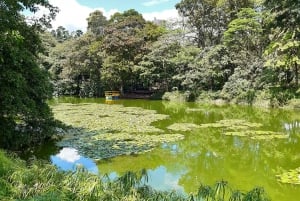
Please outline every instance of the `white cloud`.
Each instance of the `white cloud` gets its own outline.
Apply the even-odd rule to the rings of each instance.
[[[179,17],[178,13],[176,9],[170,9],[168,10],[161,11],[159,12],[143,13],[143,17],[147,20],[149,21],[153,21],[155,19],[163,20],[167,20],[179,18]]]
[[[87,28],[87,19],[90,13],[94,12],[95,10],[99,10],[103,12],[104,16],[105,16],[109,19],[115,12],[121,12],[116,9],[106,10],[103,8],[91,8],[80,4],[75,0],[48,0],[52,5],[57,6],[60,10],[52,24],[53,29],[55,29],[59,26],[63,26],[70,31],[74,31],[79,29],[85,32]],[[149,21],[153,21],[155,19],[164,20],[168,20],[173,19],[179,17],[176,9],[168,9],[170,10],[165,10],[158,12],[142,13],[144,18]],[[145,3],[156,2],[163,2],[169,0],[152,0]],[[42,9],[35,15],[40,15],[46,11]]]
[[[63,148],[56,156],[62,160],[72,163],[76,162],[77,161],[80,159],[80,155],[79,155],[77,150],[73,148]]]
[[[171,0],[151,0],[143,3],[142,2],[143,5],[148,7],[161,4],[167,2]]]
[[[53,5],[59,7],[60,11],[57,15],[55,20],[52,23],[53,28],[57,28],[59,26],[63,26],[69,30],[72,31],[79,29],[83,31],[86,31],[87,25],[87,21],[86,19],[88,18],[89,14],[96,10],[98,10],[102,11],[104,15],[108,18],[113,14],[119,10],[115,9],[107,11],[103,8],[92,8],[85,6],[81,5],[75,0],[50,0],[49,2]]]

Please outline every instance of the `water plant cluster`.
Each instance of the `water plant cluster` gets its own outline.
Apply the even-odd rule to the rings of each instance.
[[[1,150],[0,152],[0,200],[11,201],[15,200],[24,201],[59,201],[63,200],[68,201],[158,201],[188,201],[193,200],[197,201],[204,200],[210,201],[214,200],[233,201],[237,201],[241,200],[246,201],[270,201],[264,190],[258,187],[253,189],[248,192],[243,192],[231,189],[227,182],[223,181],[218,182],[214,185],[210,186],[206,185],[201,185],[196,193],[184,194],[179,194],[173,191],[158,191],[145,184],[148,181],[149,177],[146,171],[142,170],[138,172],[127,172],[112,181],[107,175],[101,176],[92,174],[79,166],[75,172],[68,172],[58,171],[55,166],[42,162],[34,161],[28,166],[25,162],[13,157],[8,158]]]
[[[175,123],[167,127],[169,129],[175,131],[190,131],[196,128],[200,128],[200,126],[196,124],[190,123]]]
[[[247,137],[251,139],[258,140],[282,139],[284,139],[290,137],[286,134],[281,132],[277,132],[265,130],[256,130],[264,126],[260,123],[257,123],[249,122],[245,120],[241,119],[224,119],[219,121],[212,123],[201,124],[199,125],[191,123],[175,123],[169,126],[168,129],[176,131],[180,131],[182,132],[186,131],[190,131],[194,129],[202,129],[211,128],[222,129],[224,135],[229,136],[234,136]],[[194,109],[190,111],[199,111]]]
[[[292,170],[290,170],[285,172],[279,175],[277,175],[278,181],[283,182],[281,183],[296,184],[300,185],[300,167]]]
[[[72,147],[78,149],[79,152],[93,159],[98,160],[105,158],[109,158],[120,155],[138,154],[149,151],[164,142],[171,142],[180,140],[185,137],[181,134],[169,134],[163,133],[164,131],[151,125],[151,123],[168,118],[168,115],[157,114],[156,111],[133,107],[126,107],[119,105],[113,105],[97,104],[93,103],[89,104],[72,104],[62,103],[52,106],[55,118],[63,122],[72,128],[64,130],[64,138],[59,142],[57,144],[62,147]]]

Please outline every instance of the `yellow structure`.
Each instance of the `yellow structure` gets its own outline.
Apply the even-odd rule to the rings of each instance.
[[[105,96],[106,100],[115,100],[119,99],[120,95],[120,92],[118,91],[105,91]]]

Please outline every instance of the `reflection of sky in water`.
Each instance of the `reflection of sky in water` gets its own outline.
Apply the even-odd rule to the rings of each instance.
[[[81,165],[85,168],[90,172],[98,174],[98,168],[96,164],[92,159],[86,158],[80,155],[79,154],[77,150],[73,148],[64,148],[56,155],[52,155],[50,158],[52,163],[58,167],[63,170],[75,170],[77,165]]]
[[[92,159],[86,158],[80,155],[76,149],[72,148],[62,148],[59,153],[50,157],[53,164],[62,170],[69,171],[69,170],[74,171],[77,165],[81,165],[85,168],[90,172],[97,174],[100,173],[96,164]],[[164,191],[165,190],[175,190],[179,192],[184,192],[184,188],[178,184],[181,177],[185,172],[181,171],[174,173],[169,173],[165,166],[160,166],[155,169],[147,171],[149,178],[147,185],[149,185],[155,189]],[[111,172],[107,177],[111,180],[117,179],[119,175],[115,172]],[[171,148],[175,148],[172,145]]]
[[[179,192],[184,192],[184,188],[178,184],[181,177],[185,172],[180,172],[172,173],[168,172],[166,168],[164,166],[160,166],[154,170],[147,170],[149,178],[148,185],[149,185],[154,188],[154,189],[163,191],[168,190],[175,190]]]
[[[297,128],[300,128],[300,122],[296,121],[295,122],[289,123],[284,123],[284,127],[286,131],[290,131]]]

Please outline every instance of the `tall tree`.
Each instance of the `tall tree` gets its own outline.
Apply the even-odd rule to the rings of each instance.
[[[298,0],[285,0],[281,1],[277,0],[266,0],[264,4],[267,9],[269,19],[267,19],[268,23],[268,27],[270,30],[270,40],[271,42],[265,52],[268,59],[265,66],[270,66],[282,69],[292,70],[294,74],[294,78],[296,87],[298,87],[299,83],[298,79],[300,60],[300,4]]]
[[[176,4],[176,8],[183,17],[187,18],[187,22],[191,27],[194,33],[194,38],[198,47],[204,47],[214,45],[220,43],[221,35],[227,23],[226,13],[224,13],[222,9],[218,9],[216,6],[216,1],[196,0],[182,0],[180,3]]]
[[[101,11],[97,10],[93,12],[92,12],[87,19],[88,25],[87,30],[95,34],[97,36],[102,36],[104,35],[104,31],[105,27],[108,23],[107,19],[106,18]]]
[[[38,0],[28,1],[26,0],[12,1],[5,0],[0,2],[0,87],[0,141],[0,146],[8,148],[28,146],[32,143],[38,143],[49,137],[50,133],[45,131],[49,130],[49,125],[52,120],[52,115],[46,101],[51,95],[51,86],[46,72],[39,68],[37,61],[38,54],[42,49],[41,43],[38,32],[44,25],[49,26],[49,20],[55,16],[57,9],[49,4],[47,0]],[[50,10],[50,16],[32,20],[30,24],[26,23],[24,18],[20,12],[26,9],[34,12],[38,10],[39,6],[43,6]]]
[[[57,41],[61,43],[71,38],[71,34],[69,32],[65,27],[61,26],[60,26],[58,27],[57,28],[57,29],[52,31],[53,36],[57,39]]]
[[[110,65],[104,65],[103,71],[104,69],[103,75],[116,74],[121,79],[111,79],[110,82],[114,85],[113,83],[118,82],[120,91],[123,92],[124,86],[129,84],[125,82],[132,80],[130,79],[134,77],[132,67],[140,61],[144,52],[145,42],[144,37],[140,34],[145,26],[146,22],[140,13],[134,10],[129,10],[122,13],[117,13],[112,16],[110,20],[110,23],[106,30],[105,36],[103,42],[103,47],[109,61],[104,63]],[[106,76],[105,79],[106,79],[112,76]]]
[[[251,8],[242,8],[237,14],[237,18],[233,20],[229,23],[228,28],[224,33],[224,37],[223,37],[225,45],[229,47],[232,50],[236,52],[243,50],[261,57],[263,47],[262,46],[262,30],[263,32],[262,25],[262,17],[260,13]]]
[[[150,87],[156,88],[165,91],[169,91],[175,84],[175,82],[178,82],[178,79],[173,79],[173,76],[177,75],[177,67],[175,64],[176,61],[174,60],[176,56],[180,51],[181,47],[179,42],[173,38],[172,33],[161,36],[157,41],[153,43],[151,47],[151,51],[142,58],[144,59],[140,62],[141,72],[141,77],[147,84]]]

